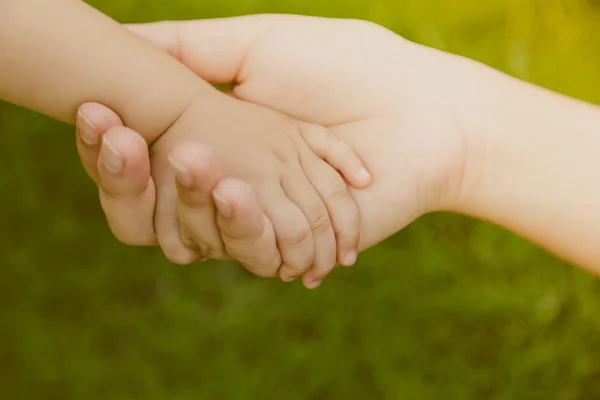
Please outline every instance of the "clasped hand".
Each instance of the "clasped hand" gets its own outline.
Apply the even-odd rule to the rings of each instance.
[[[306,287],[317,288],[337,263],[349,266],[355,263],[357,252],[388,237],[427,212],[450,208],[458,193],[464,161],[464,137],[452,106],[457,60],[452,56],[411,43],[378,25],[362,21],[271,15],[184,22],[168,22],[129,26],[134,33],[159,46],[205,80],[216,85],[231,85],[228,108],[245,108],[236,114],[246,118],[248,140],[240,146],[222,133],[224,125],[204,136],[215,139],[169,144],[168,134],[149,149],[142,136],[124,127],[119,117],[101,104],[83,104],[78,113],[78,150],[85,169],[99,187],[102,205],[114,235],[124,243],[134,245],[160,245],[170,261],[185,264],[204,258],[235,259],[257,276],[279,276],[286,282],[301,276]],[[171,129],[193,131],[195,121],[211,107],[203,100],[190,107]],[[237,159],[251,159],[255,169],[242,168]],[[270,122],[255,130],[252,123],[257,117]]]

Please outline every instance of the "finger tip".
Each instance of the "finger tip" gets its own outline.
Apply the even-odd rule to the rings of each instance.
[[[289,267],[284,265],[280,268],[278,273],[280,278],[283,282],[287,283],[295,281],[298,277],[298,275],[296,271]]]
[[[83,115],[87,118],[94,117],[107,110],[109,110],[104,106],[100,104],[91,102],[87,102],[80,105],[77,110],[77,113]]]
[[[232,216],[232,210],[231,203],[227,197],[222,195],[217,191],[213,189],[212,195],[218,214],[222,217],[229,220]]]
[[[185,245],[180,235],[172,234],[160,238],[159,242],[165,256],[171,263],[178,265],[189,265],[199,261],[199,260],[203,258],[202,254],[195,248],[191,248]]]
[[[82,116],[95,126],[96,126],[101,133],[114,127],[121,126],[123,125],[119,116],[109,108],[101,104],[92,102],[88,102],[81,105],[77,110],[77,114]]]
[[[214,200],[229,204],[230,207],[246,209],[248,205],[256,203],[254,196],[254,192],[251,186],[245,182],[234,178],[223,178],[216,185],[212,192]]]
[[[137,132],[123,126],[116,126],[109,129],[103,136],[103,138],[108,138],[113,144],[121,149],[127,151],[127,150],[144,151],[147,155],[147,145],[145,139]]]
[[[108,145],[121,156],[125,165],[124,173],[128,178],[137,177],[147,183],[150,173],[150,160],[147,145],[143,137],[136,132],[124,127],[116,127],[109,130],[106,134],[102,136],[102,145]]]
[[[365,168],[361,166],[355,171],[353,175],[355,187],[363,189],[369,187],[372,182],[372,178],[373,180],[371,173]]]
[[[199,143],[181,143],[171,151],[168,158],[172,166],[179,170],[187,170],[192,177],[196,185],[202,190],[208,192],[212,192],[223,178],[221,169],[220,169],[212,149]]]
[[[169,165],[173,172],[177,185],[177,189],[180,195],[187,190],[193,188],[194,184],[194,179],[189,167],[189,166],[177,159],[170,155],[167,157]]]
[[[317,273],[313,270],[315,269],[311,268],[301,276],[301,280],[304,287],[308,289],[313,289],[317,287],[319,285],[315,285],[315,282],[320,282],[323,278],[317,276]]]
[[[318,279],[313,279],[308,281],[304,283],[305,287],[310,290],[314,290],[321,286],[321,285],[323,281],[324,280],[316,278]]]
[[[358,253],[356,249],[355,249],[342,253],[342,254],[339,261],[342,266],[349,267],[354,266],[357,260]]]

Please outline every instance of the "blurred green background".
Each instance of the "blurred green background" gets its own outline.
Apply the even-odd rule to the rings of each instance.
[[[157,249],[126,248],[111,237],[98,204],[96,190],[77,163],[73,129],[16,107],[0,104],[1,249],[0,258],[0,394],[5,399],[291,399],[523,399],[600,399],[600,281],[556,260],[527,243],[493,226],[456,216],[430,215],[381,245],[361,255],[359,266],[338,271],[313,293],[299,285],[253,278],[234,264],[210,264],[180,268],[167,263]],[[600,102],[600,1],[592,0],[175,0],[95,0],[89,2],[121,22],[203,18],[263,12],[280,12],[369,19],[413,40],[480,60],[519,77],[591,102]]]

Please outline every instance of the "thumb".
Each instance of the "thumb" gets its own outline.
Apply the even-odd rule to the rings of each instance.
[[[248,16],[190,21],[169,21],[144,24],[132,24],[127,26],[132,32],[156,45],[177,59],[199,76],[212,84],[229,84],[238,82],[240,73],[243,69],[244,61],[251,52],[252,45],[258,37],[275,24],[294,17],[285,15],[252,15]]]
[[[101,148],[97,162],[98,166],[100,199],[102,206],[112,232],[122,243],[137,246],[155,245],[156,241],[153,220],[156,197],[154,183],[150,175],[150,163],[147,145],[144,139],[135,132],[123,127],[117,127],[112,129],[103,136]]]

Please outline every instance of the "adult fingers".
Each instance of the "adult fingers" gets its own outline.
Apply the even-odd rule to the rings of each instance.
[[[154,183],[150,175],[150,164],[147,145],[143,138],[135,132],[123,127],[115,127],[104,134],[97,161],[98,183],[101,203],[109,224],[114,235],[124,244],[142,246],[153,245],[157,244],[153,222],[156,195]]]

